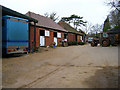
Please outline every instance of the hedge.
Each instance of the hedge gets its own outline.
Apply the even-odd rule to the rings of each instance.
[[[68,44],[69,46],[74,45],[84,45],[86,43],[82,42],[78,42],[74,41],[69,41]]]
[[[78,42],[78,45],[84,45],[86,43],[82,42]]]

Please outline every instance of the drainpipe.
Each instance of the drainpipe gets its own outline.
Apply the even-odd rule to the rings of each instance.
[[[32,53],[35,51],[36,47],[36,23],[34,21],[34,39],[32,43]]]
[[[34,52],[36,49],[36,23],[34,21]]]

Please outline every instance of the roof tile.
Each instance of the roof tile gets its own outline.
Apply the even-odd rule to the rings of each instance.
[[[49,18],[43,16],[32,12],[29,12],[25,14],[28,16],[34,18],[38,20],[38,23],[36,25],[43,27],[44,27],[57,30],[67,32],[66,30],[59,25]]]
[[[83,34],[79,32],[71,26],[65,22],[63,21],[59,21],[58,24],[62,27],[69,32],[79,34]]]

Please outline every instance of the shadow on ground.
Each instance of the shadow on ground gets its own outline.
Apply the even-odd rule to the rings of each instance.
[[[15,54],[2,55],[2,58],[12,58],[21,57],[29,54],[26,53],[13,53]],[[39,47],[41,48],[37,49],[39,50],[34,52],[28,53],[30,54],[39,53],[43,53],[43,52],[51,50],[52,48]]]
[[[83,84],[87,84],[90,88],[118,88],[118,69],[120,69],[120,67],[116,67],[118,66],[114,67],[110,66],[111,67],[102,67],[97,70],[94,75],[86,79],[83,83]]]
[[[28,54],[9,54],[7,55],[2,55],[2,58],[8,58],[21,57],[26,55]]]

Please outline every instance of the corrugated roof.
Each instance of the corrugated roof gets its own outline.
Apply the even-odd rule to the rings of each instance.
[[[82,35],[83,34],[79,32],[71,26],[65,22],[63,21],[59,21],[58,24],[62,27],[69,32],[73,33],[80,34]]]
[[[28,16],[34,18],[38,20],[38,23],[35,25],[42,27],[53,29],[61,31],[68,32],[66,30],[59,25],[49,18],[43,16],[32,12],[29,12],[25,14]]]
[[[35,19],[27,16],[18,12],[3,6],[2,7],[2,15],[7,15],[14,16],[27,19],[30,21],[37,22],[35,23],[39,22]]]

